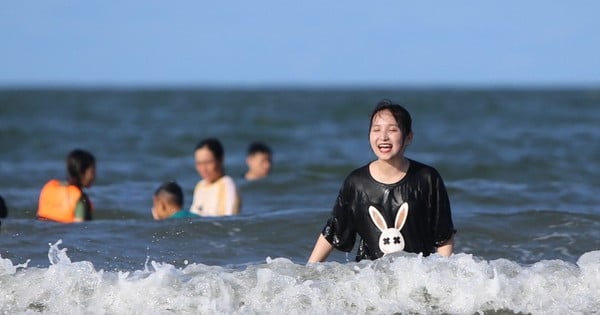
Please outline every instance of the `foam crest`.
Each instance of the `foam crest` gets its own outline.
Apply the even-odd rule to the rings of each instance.
[[[67,313],[139,313],[160,314],[183,313],[272,314],[288,313],[293,314],[355,313],[367,314],[394,313],[430,314],[517,313],[545,314],[550,313],[594,313],[600,306],[600,251],[586,253],[574,264],[559,260],[548,260],[529,265],[521,265],[506,259],[488,261],[466,254],[456,254],[448,258],[435,255],[427,257],[410,254],[389,255],[378,260],[355,263],[342,263],[332,262],[302,265],[285,258],[267,258],[265,263],[249,265],[243,270],[192,263],[181,269],[167,263],[151,261],[143,269],[130,272],[96,270],[90,261],[71,262],[59,242],[50,245],[49,258],[54,262],[47,268],[29,268],[25,266],[14,266],[9,259],[0,259],[0,284],[6,294],[0,295],[0,312],[15,314],[37,312],[52,314]]]
[[[14,265],[12,261],[9,259],[4,259],[0,254],[0,276],[12,274],[15,274],[19,268],[27,268],[28,264],[31,260],[27,260],[25,263],[21,264]]]

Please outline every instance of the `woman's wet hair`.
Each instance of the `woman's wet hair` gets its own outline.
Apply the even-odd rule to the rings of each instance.
[[[195,149],[195,151],[204,147],[207,147],[213,154],[216,160],[223,162],[224,158],[224,151],[223,147],[221,143],[218,139],[214,138],[206,138],[199,142]]]
[[[412,120],[409,112],[402,106],[398,104],[394,103],[388,99],[383,99],[377,103],[371,115],[370,121],[369,130],[371,130],[374,117],[380,112],[384,110],[389,110],[394,117],[400,129],[401,129],[405,138],[412,132]]]
[[[81,187],[82,185],[82,179],[86,171],[91,167],[95,167],[95,159],[93,155],[87,151],[79,149],[75,149],[68,154],[66,163],[69,183]]]

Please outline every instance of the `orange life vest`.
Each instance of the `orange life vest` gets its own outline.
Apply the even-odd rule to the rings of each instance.
[[[38,210],[37,215],[39,219],[48,220],[64,223],[74,223],[76,206],[82,195],[81,189],[74,185],[66,185],[55,179],[52,179],[44,185],[40,193]]]

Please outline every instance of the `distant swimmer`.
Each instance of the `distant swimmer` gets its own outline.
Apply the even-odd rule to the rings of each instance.
[[[194,154],[196,170],[203,180],[198,182],[194,189],[192,205],[191,204],[190,212],[203,216],[226,216],[239,214],[241,205],[241,199],[234,181],[231,177],[225,174],[224,167],[224,149],[219,140],[215,138],[207,138],[199,142],[195,149]]]
[[[455,232],[451,215],[449,198],[443,181],[437,170],[432,167],[405,157],[405,151],[412,141],[413,133],[411,128],[412,120],[408,111],[403,107],[388,100],[381,100],[371,114],[369,130],[369,144],[377,159],[352,171],[344,181],[332,209],[330,217],[319,235],[308,262],[320,262],[325,260],[334,248],[347,252],[351,251],[359,237],[356,260],[380,258],[384,255],[401,251],[416,253],[421,253],[425,256],[435,253],[449,257],[453,251],[453,240]]]
[[[265,144],[261,142],[254,142],[249,145],[246,158],[246,162],[248,169],[244,176],[245,179],[249,181],[261,179],[269,175],[272,167],[272,152],[270,148]]]
[[[96,176],[96,162],[94,156],[86,150],[76,149],[69,153],[66,160],[67,172],[67,181],[63,182],[56,179],[52,179],[45,184],[40,193],[37,215],[38,219],[43,220],[48,220],[63,223],[69,223],[87,221],[92,220],[93,205],[90,199],[84,191],[84,188],[90,188],[94,181]]]
[[[0,218],[6,218],[8,214],[8,210],[4,200],[1,195],[0,197]],[[0,222],[0,227],[1,225],[1,220]]]
[[[8,215],[8,209],[6,205],[5,201],[1,195],[0,197],[0,218],[6,218]]]
[[[152,215],[155,220],[160,220],[174,218],[187,218],[200,217],[197,215],[190,212],[186,209],[182,209],[184,200],[182,188],[176,182],[170,181],[162,184],[155,192],[153,196],[153,200]]]

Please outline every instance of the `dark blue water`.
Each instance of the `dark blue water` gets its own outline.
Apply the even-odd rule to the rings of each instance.
[[[91,305],[104,305],[108,313],[122,313],[138,309],[109,303],[99,293],[118,292],[150,309],[144,299],[128,291],[149,285],[150,290],[167,289],[174,294],[184,294],[183,304],[165,301],[173,311],[241,313],[278,312],[260,301],[268,297],[281,300],[284,309],[307,313],[444,313],[473,313],[479,311],[542,313],[549,308],[554,313],[596,310],[600,304],[598,294],[600,234],[600,148],[600,89],[482,90],[181,90],[0,90],[0,193],[8,203],[10,213],[0,229],[0,286],[14,293],[0,301],[0,309],[12,313],[35,311],[59,313],[63,310],[94,312]],[[350,255],[336,251],[322,267],[303,266],[347,172],[373,159],[368,142],[368,119],[373,105],[382,98],[390,98],[405,105],[413,115],[415,138],[406,155],[438,168],[449,190],[457,236],[454,257],[447,261],[435,258],[401,257],[385,262],[354,264]],[[226,172],[235,179],[243,197],[242,213],[239,217],[155,222],[150,213],[152,192],[162,181],[175,179],[183,185],[188,207],[198,175],[193,166],[193,149],[198,141],[207,136],[219,137],[225,146]],[[76,146],[93,152],[97,159],[97,179],[89,193],[95,205],[95,221],[66,226],[34,220],[40,187],[50,178],[65,178],[64,157]],[[253,140],[265,141],[275,150],[273,175],[259,182],[243,182],[245,148]],[[386,277],[385,287],[396,293],[372,292],[371,303],[334,304],[334,289],[340,280],[355,288],[339,292],[348,301],[356,301],[355,293],[366,297],[372,288],[369,279]],[[547,299],[563,301],[562,306],[538,306],[542,296],[526,288],[531,282],[547,288]],[[78,292],[68,308],[46,301],[64,290]],[[69,279],[73,286],[55,284],[56,272]],[[404,290],[408,297],[392,302],[386,300]],[[22,293],[34,283],[42,283],[36,292]],[[425,285],[432,278],[445,278],[437,286]],[[460,289],[450,284],[465,280],[471,284]],[[338,274],[319,283],[324,271]],[[580,295],[559,291],[562,284]],[[49,252],[63,259],[50,260]],[[78,280],[89,287],[77,287]]]

